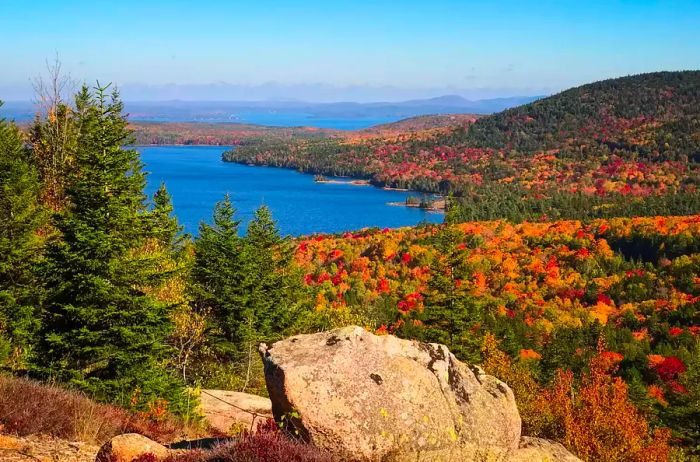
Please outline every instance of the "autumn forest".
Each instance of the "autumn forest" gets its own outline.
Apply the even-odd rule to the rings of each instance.
[[[696,461],[700,456],[700,71],[643,74],[592,83],[491,115],[419,118],[363,130],[271,129],[250,125],[128,123],[119,94],[110,87],[83,87],[72,100],[53,99],[31,125],[0,121],[0,369],[4,375],[54,383],[139,416],[145,422],[173,422],[195,428],[200,424],[192,392],[200,388],[218,388],[266,395],[263,366],[256,350],[258,343],[355,324],[377,334],[444,344],[462,361],[480,366],[512,387],[527,435],[555,440],[584,461]],[[195,237],[182,233],[165,183],[152,198],[144,195],[145,175],[133,143],[234,145],[222,161],[289,168],[305,172],[366,180],[376,187],[398,188],[442,197],[446,200],[445,223],[394,229],[375,228],[291,238],[279,234],[271,211],[262,206],[246,227],[237,215],[235,197],[222,197]],[[7,417],[0,398],[0,428],[21,433],[27,422]]]

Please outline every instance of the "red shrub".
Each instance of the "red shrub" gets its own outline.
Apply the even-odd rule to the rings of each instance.
[[[187,433],[185,426],[177,420],[171,417],[155,421],[140,415],[132,414],[118,407],[96,403],[83,394],[28,380],[4,376],[0,376],[0,424],[8,432],[20,435],[43,434],[71,440],[77,440],[94,443],[102,443],[119,434],[132,432],[138,433],[160,442],[169,442]]]
[[[667,382],[673,380],[680,374],[686,371],[686,366],[681,360],[674,356],[669,356],[664,359],[661,363],[656,366],[656,370],[659,375],[661,379]]]
[[[163,462],[329,462],[336,460],[328,453],[311,445],[291,440],[279,431],[274,421],[271,420],[259,426],[257,433],[244,435],[237,441],[220,446],[210,451],[196,451],[181,455],[172,456]]]
[[[151,453],[147,453],[142,455],[131,461],[134,462],[158,462],[159,458],[153,454]]]

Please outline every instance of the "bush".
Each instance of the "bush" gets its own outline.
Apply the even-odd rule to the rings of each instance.
[[[313,446],[289,439],[278,429],[274,421],[270,420],[268,422],[259,426],[256,434],[245,434],[234,442],[222,445],[210,451],[193,451],[185,454],[172,456],[163,462],[330,462],[334,460],[329,453]]]
[[[4,431],[20,435],[44,434],[69,440],[74,440],[100,444],[119,434],[126,433],[138,433],[160,442],[169,442],[192,431],[180,421],[168,415],[156,420],[141,414],[134,414],[117,407],[98,403],[79,393],[25,379],[4,376],[0,376],[0,426],[4,426]]]

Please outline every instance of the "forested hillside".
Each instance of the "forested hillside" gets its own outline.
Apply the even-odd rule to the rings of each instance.
[[[573,221],[513,224],[502,221],[464,223],[456,225],[361,231],[340,236],[315,235],[299,242],[295,258],[319,316],[327,316],[329,325],[351,321],[377,327],[379,331],[448,345],[457,356],[469,362],[484,363],[486,370],[507,381],[515,390],[526,434],[558,439],[586,460],[668,460],[656,451],[660,441],[668,441],[661,427],[671,427],[675,444],[690,445],[697,451],[700,389],[700,215],[686,217],[620,218],[587,222]],[[653,440],[648,425],[659,430]]]
[[[536,152],[557,149],[569,154],[594,155],[601,149],[651,159],[685,160],[689,157],[700,161],[700,71],[683,72],[658,72],[602,81],[567,90],[554,96],[483,118],[463,134],[459,133],[455,139],[476,147],[516,150],[520,152]]]
[[[697,203],[700,180],[700,71],[646,74],[603,81],[568,90],[557,95],[458,126],[451,130],[424,131],[398,136],[289,142],[265,141],[234,149],[223,156],[229,161],[286,167],[323,174],[354,176],[370,179],[374,184],[454,195],[467,199],[454,201],[466,207],[464,211],[455,211],[456,219],[535,219],[539,217],[580,217],[581,213],[596,216],[634,215],[646,210],[648,197],[657,196],[669,213],[687,213],[685,205],[676,207],[668,197],[682,195],[684,203]],[[597,215],[591,213],[588,198],[592,198]]]
[[[299,139],[312,138],[323,138],[335,136],[339,136],[337,131],[310,127],[269,127],[251,124],[229,123],[173,122],[154,122],[130,121],[130,127],[133,131],[133,142],[138,145],[214,145],[225,146],[242,145],[265,139],[275,139],[281,141],[291,141],[293,137]]]

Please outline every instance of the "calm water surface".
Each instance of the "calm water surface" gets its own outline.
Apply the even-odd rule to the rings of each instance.
[[[225,193],[230,193],[240,219],[247,222],[260,205],[268,205],[283,234],[302,235],[317,232],[329,233],[360,229],[364,227],[396,227],[413,225],[425,221],[440,223],[443,218],[442,214],[404,207],[387,205],[388,202],[403,202],[410,193],[395,191],[387,191],[369,186],[355,186],[347,184],[321,184],[313,182],[313,176],[286,169],[246,166],[221,161],[221,154],[228,148],[207,146],[185,147],[138,147],[148,175],[147,192],[153,194],[161,182],[165,182],[173,198],[175,213],[187,232],[196,234],[199,222],[203,220],[210,222],[214,204],[223,198]]]

